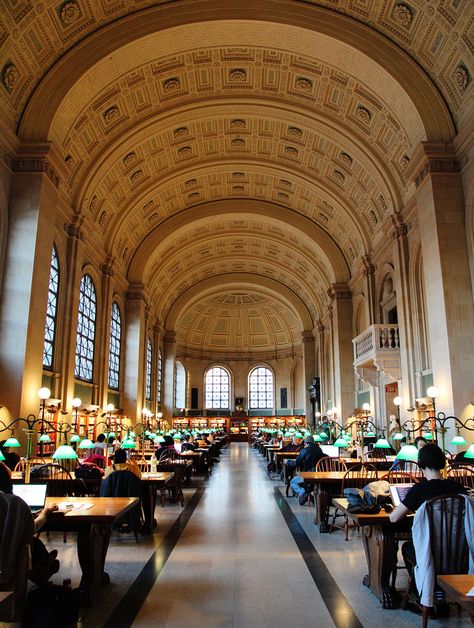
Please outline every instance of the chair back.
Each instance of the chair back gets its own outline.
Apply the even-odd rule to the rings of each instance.
[[[386,456],[385,452],[381,449],[375,448],[373,448],[366,453],[366,458],[369,460],[381,460],[386,461]]]
[[[361,489],[369,483],[378,480],[377,468],[369,464],[361,464],[359,465],[355,465],[348,470],[346,472],[342,481],[342,488],[341,493],[344,494],[344,488],[348,487]]]
[[[319,460],[316,465],[315,470],[317,472],[339,472],[337,471],[345,472],[347,471],[347,467],[344,461],[343,461],[338,458],[324,457]]]
[[[462,574],[468,572],[468,551],[464,525],[464,517],[466,505],[464,497],[458,494],[451,494],[432,499],[426,502],[426,508],[429,524],[430,543],[436,575],[445,574]]]
[[[48,479],[63,480],[67,479],[72,480],[72,477],[70,473],[66,468],[61,465],[57,463],[46,463],[33,467],[31,475],[32,480],[41,482]]]
[[[390,484],[400,484],[417,483],[419,480],[419,478],[406,471],[398,471],[392,469],[387,472],[380,480],[385,480]]]
[[[133,472],[126,470],[114,471],[106,478],[102,482],[99,493],[100,497],[137,497],[142,498],[142,482]],[[141,502],[117,520],[114,525],[121,526],[124,522],[128,525],[130,530],[136,533],[141,529]]]
[[[393,464],[389,471],[403,471],[409,473],[419,481],[423,479],[424,477],[422,469],[419,466],[417,462],[400,460],[395,468]]]
[[[448,467],[447,472],[447,477],[453,479],[454,479],[464,486],[468,488],[474,489],[474,468],[466,465],[454,465]]]
[[[165,461],[174,461],[180,459],[180,454],[173,448],[167,448],[162,450],[159,455],[158,460],[160,462],[167,460]]]
[[[19,462],[14,466],[13,472],[24,472],[26,468],[27,462],[26,458],[21,458]],[[30,465],[39,465],[44,464],[47,462],[42,458],[33,458],[29,460]]]

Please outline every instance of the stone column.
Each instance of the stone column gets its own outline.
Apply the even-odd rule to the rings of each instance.
[[[332,322],[333,337],[335,405],[338,409],[338,416],[344,423],[352,412],[354,405],[354,384],[352,338],[352,294],[347,285],[343,284],[333,284],[327,293],[331,299],[333,317]]]
[[[303,331],[302,336],[303,362],[303,374],[305,390],[305,410],[307,426],[314,428],[315,424],[315,418],[312,411],[312,407],[308,388],[316,374],[315,348],[314,337],[312,331]]]
[[[474,307],[467,249],[464,196],[457,157],[450,144],[425,143],[419,146],[410,163],[409,175],[414,179],[423,257],[423,270],[426,289],[427,312],[434,386],[439,387],[440,395],[437,401],[437,409],[458,416],[469,416],[471,409],[469,403],[474,397]]]
[[[131,285],[126,297],[125,352],[124,369],[124,411],[132,420],[132,424],[136,420],[141,421],[141,413],[144,403],[144,366],[145,360],[144,347],[146,347],[146,337],[145,314],[146,305],[143,285]]]
[[[375,277],[376,266],[372,262],[370,256],[367,255],[362,258],[362,262],[364,267],[364,272],[367,294],[367,303],[369,319],[368,324],[371,325],[376,323],[376,300]]]
[[[320,405],[319,412],[323,413],[323,400],[327,398],[326,392],[327,388],[327,385],[325,377],[325,362],[326,358],[325,353],[325,347],[324,336],[325,328],[321,320],[318,320],[315,328],[313,331],[313,335],[317,338],[318,349],[319,347],[318,356],[318,363],[317,368],[320,379]]]
[[[410,407],[415,397],[414,348],[413,309],[410,286],[410,263],[408,237],[408,226],[403,222],[402,217],[398,214],[392,216],[394,228],[392,235],[393,242],[392,249],[394,264],[394,287],[397,297],[397,308],[400,344],[400,366],[401,386],[398,394],[403,397],[403,408]],[[387,408],[388,414],[396,414],[396,408]]]
[[[12,175],[9,208],[8,242],[5,258],[4,280],[0,308],[0,398],[12,417],[25,416],[30,413],[38,414],[39,402],[37,393],[42,381],[42,362],[51,256],[56,226],[55,209],[59,202],[58,186],[60,182],[49,144],[23,146],[12,162]]]
[[[102,274],[102,283],[101,287],[102,293],[102,297],[101,301],[103,305],[101,320],[102,321],[101,330],[97,329],[98,335],[96,342],[96,359],[100,367],[97,380],[98,384],[98,399],[97,403],[104,409],[108,403],[108,374],[109,362],[110,332],[111,312],[113,293],[112,276],[113,278],[113,258],[109,257],[106,262],[101,266]]]
[[[175,383],[174,379],[175,369],[176,347],[176,333],[174,332],[167,331],[164,338],[163,347],[163,418],[169,421],[170,423],[174,413],[174,407]]]

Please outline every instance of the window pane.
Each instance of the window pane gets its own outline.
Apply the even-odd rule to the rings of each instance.
[[[175,371],[175,408],[182,409],[186,407],[186,373],[184,367],[181,362],[176,362]]]
[[[121,317],[119,308],[117,303],[113,302],[111,310],[110,331],[109,358],[108,386],[114,389],[118,389],[120,380],[120,361],[121,339]]]
[[[89,275],[84,275],[81,280],[80,286],[79,309],[76,345],[75,377],[87,381],[92,381],[93,375],[94,344],[95,336],[96,306],[96,291],[92,280]]]
[[[249,380],[249,395],[250,401],[249,405],[251,409],[273,409],[273,389],[274,385],[272,372],[268,369],[264,367],[257,367],[250,373]]]
[[[162,354],[160,348],[158,351],[158,363],[157,384],[157,403],[160,404],[162,399],[161,400],[162,390]]]
[[[57,253],[54,246],[52,250],[50,272],[45,330],[43,357],[43,366],[49,368],[53,368],[54,346],[57,305],[59,286],[59,262]]]
[[[213,367],[207,371],[205,381],[206,398],[205,405],[206,408],[221,409],[230,409],[229,400],[230,378],[228,373],[223,367]]]
[[[149,338],[147,344],[146,367],[146,372],[145,389],[146,399],[151,401],[151,386],[152,364],[152,344]]]

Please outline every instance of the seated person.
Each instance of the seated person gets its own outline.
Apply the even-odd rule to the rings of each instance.
[[[103,433],[102,433],[98,435],[94,444],[96,448],[100,448],[104,450],[105,450],[106,446],[106,435]]]
[[[157,447],[156,454],[157,459],[159,460],[161,456],[162,456],[164,451],[169,450],[176,451],[175,447],[174,446],[174,440],[172,436],[166,435],[162,438],[164,438],[164,442],[162,443]]]
[[[298,451],[303,447],[303,443],[302,438],[300,438],[293,436],[291,441],[285,445],[281,446],[280,449],[281,452],[294,452]],[[274,473],[277,469],[275,461],[271,461],[267,466],[267,473]],[[282,440],[280,444],[284,441]]]
[[[183,437],[182,441],[181,450],[182,453],[188,451],[195,451],[196,449],[196,445],[194,441],[194,436],[191,434],[185,434]]]
[[[295,469],[299,468],[303,471],[314,471],[316,465],[319,460],[325,456],[319,445],[314,442],[313,436],[310,435],[304,438],[304,447],[295,460],[287,460],[286,463],[288,467]],[[298,476],[294,476],[290,482],[290,485],[294,493],[298,495],[300,505],[304,505],[308,498],[310,490],[309,486],[305,484],[304,480]]]
[[[9,447],[4,447],[5,440],[0,441],[0,450],[4,456],[5,460],[4,459],[4,463],[12,472],[15,468],[15,467],[20,460],[20,456],[15,452],[11,451]]]
[[[86,456],[83,460],[83,462],[91,463],[97,465],[100,469],[105,469],[106,465],[105,449],[100,447],[94,447],[93,449],[89,450]]]
[[[453,493],[466,494],[465,487],[453,479],[444,479],[441,474],[446,464],[446,458],[442,450],[436,444],[426,444],[419,449],[418,458],[418,463],[427,481],[416,483],[408,492],[403,500],[390,515],[390,522],[395,523],[403,519],[407,514],[415,512],[426,501],[434,498]],[[402,547],[402,553],[407,570],[411,574],[416,563],[416,557],[413,541],[406,541]]]
[[[107,468],[105,472],[104,479],[108,477],[112,473],[115,471],[124,471],[122,470],[130,471],[140,479],[141,479],[141,471],[137,464],[133,461],[129,460],[127,456],[127,451],[124,449],[116,449],[114,456],[114,461],[112,465]]]

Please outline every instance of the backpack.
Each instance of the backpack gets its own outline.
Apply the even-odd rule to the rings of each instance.
[[[75,477],[85,479],[96,479],[101,478],[104,474],[104,470],[100,468],[96,465],[92,463],[82,462],[75,470]]]
[[[49,582],[43,585],[32,587],[28,593],[26,602],[22,628],[63,628],[71,625],[75,626],[79,618],[79,613],[81,602],[81,593],[79,589],[72,589],[65,586],[57,585]]]

